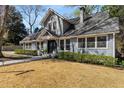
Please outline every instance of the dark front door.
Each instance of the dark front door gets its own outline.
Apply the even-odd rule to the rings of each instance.
[[[48,43],[48,53],[52,53],[52,52],[57,50],[57,44],[55,40],[49,40]]]

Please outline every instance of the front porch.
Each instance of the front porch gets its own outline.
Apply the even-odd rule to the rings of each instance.
[[[111,56],[115,57],[115,33],[110,33],[108,34],[106,33],[101,34],[97,35],[99,34],[89,35],[84,35],[73,37],[62,37],[56,36],[52,34],[47,31],[45,31],[41,33],[37,38],[37,39],[32,41],[23,43],[23,49],[28,50],[39,50],[38,55],[41,55],[45,53],[45,54],[48,53],[48,54],[57,53],[62,51],[67,52],[67,51],[70,52],[77,52],[91,54],[100,55]]]

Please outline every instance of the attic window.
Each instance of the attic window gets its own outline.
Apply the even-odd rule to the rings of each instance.
[[[48,28],[51,32],[51,24],[49,22],[48,27]]]
[[[50,19],[52,21],[54,19],[53,15]]]
[[[53,24],[53,30],[56,30],[56,21],[54,21]]]

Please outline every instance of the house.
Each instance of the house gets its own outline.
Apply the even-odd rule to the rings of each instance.
[[[58,13],[52,9],[48,9],[47,13],[45,15],[41,21],[41,25],[44,27],[40,32],[30,35],[24,38],[20,43],[23,47],[23,49],[30,50],[47,50],[49,54],[50,53],[53,53],[53,51],[57,52],[61,51],[65,51],[76,52],[92,54],[101,55],[111,56],[115,57],[116,51],[116,33],[117,35],[120,31],[119,22],[119,18],[117,17],[110,17],[108,13],[104,12],[96,13],[92,15],[85,15],[84,8],[85,7],[81,7],[80,10],[80,17],[77,17],[72,19],[68,19]]]

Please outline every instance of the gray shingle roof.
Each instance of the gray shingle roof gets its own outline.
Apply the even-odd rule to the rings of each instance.
[[[77,18],[73,18],[69,19],[72,24],[78,24],[80,19],[80,17],[75,17]]]
[[[23,41],[35,40],[39,34],[41,32],[36,32],[38,33],[34,33],[29,35],[22,40]]]
[[[79,17],[71,19],[69,19],[69,22],[73,24],[75,27],[75,29],[71,29],[65,32],[62,36],[75,36],[82,35],[97,34],[102,33],[115,32],[120,30],[119,27],[119,18],[117,17],[110,18],[108,13],[102,12],[98,13],[97,13],[93,15],[91,15],[84,19],[84,23],[82,24],[79,23],[80,18]],[[53,36],[50,38],[56,37],[60,37],[58,36],[54,33],[44,28],[45,29],[43,29],[39,32],[35,33],[24,38],[22,41],[38,40],[41,40],[43,36],[43,33],[41,32],[45,31],[51,34]]]
[[[74,25],[79,24],[80,20],[80,17],[74,17],[76,18],[72,18],[68,20],[72,23],[70,24],[76,24]],[[91,15],[86,15],[88,16],[84,16],[84,21],[85,21],[91,18],[93,16]]]
[[[85,23],[77,25],[75,30],[71,30],[65,33],[64,32],[64,36],[70,36],[68,35],[75,36],[79,35],[94,34],[101,33],[112,32],[119,31],[119,21],[117,17],[112,18],[111,19],[107,13],[98,13],[94,15],[90,18],[87,20],[83,22]]]

